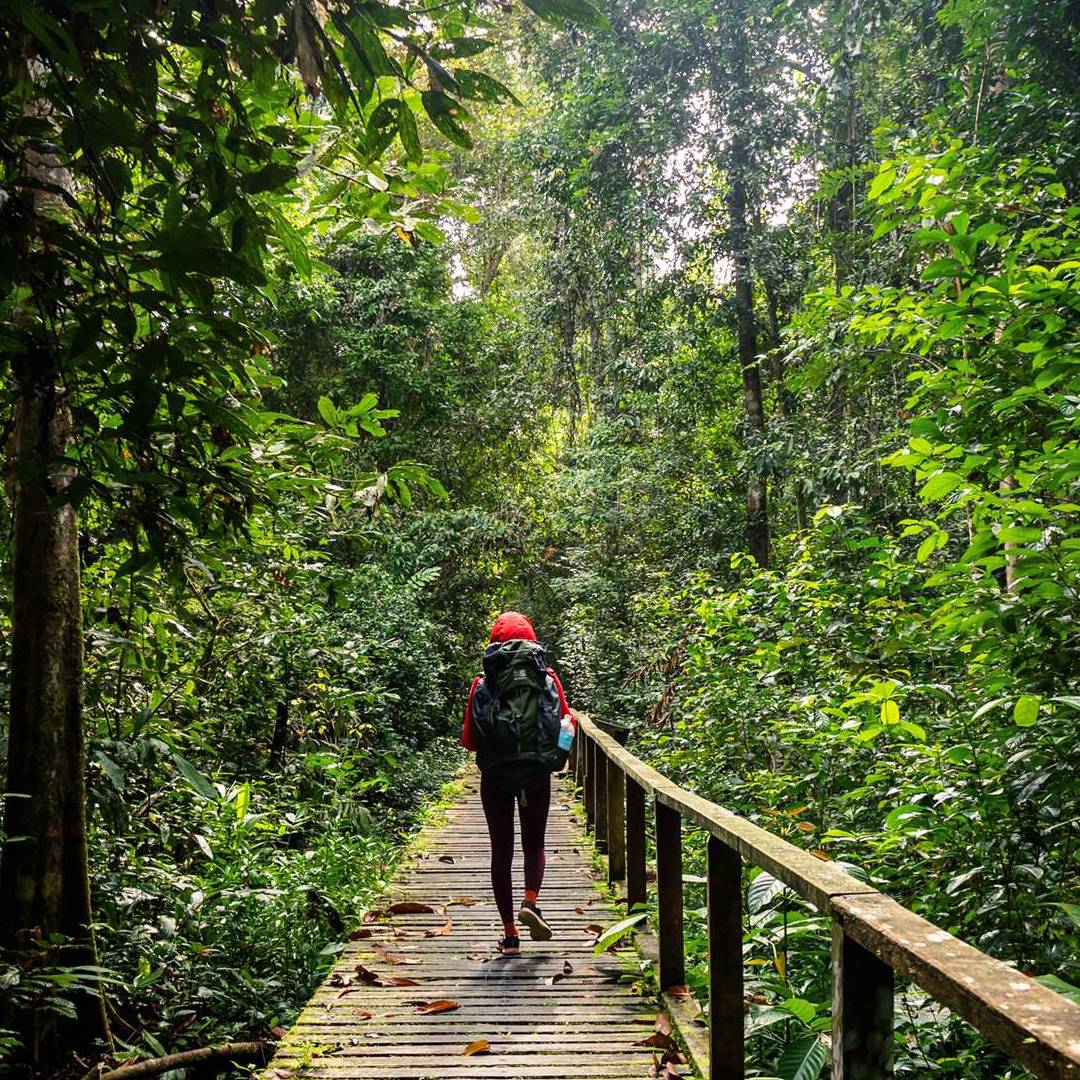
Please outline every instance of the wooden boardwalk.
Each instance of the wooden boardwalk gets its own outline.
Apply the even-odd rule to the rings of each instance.
[[[386,914],[365,924],[371,935],[351,942],[279,1048],[267,1071],[268,1077],[385,1078],[448,1080],[459,1077],[510,1078],[620,1078],[649,1076],[656,1051],[638,1044],[652,1035],[658,1011],[633,993],[617,954],[594,955],[595,927],[610,924],[618,914],[604,903],[590,871],[582,828],[569,812],[570,798],[556,780],[548,831],[548,862],[540,904],[555,933],[550,943],[522,942],[522,956],[508,959],[493,952],[501,928],[489,886],[487,833],[478,795],[478,776],[469,774],[463,795],[448,812],[446,823],[423,830],[417,855],[402,868],[385,899]],[[521,901],[521,849],[515,854],[515,900]]]

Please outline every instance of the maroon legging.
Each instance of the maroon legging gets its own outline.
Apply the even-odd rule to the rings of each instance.
[[[505,791],[482,776],[480,788],[481,801],[487,822],[491,847],[490,881],[501,920],[507,924],[514,920],[512,869],[514,850],[514,803],[518,800],[522,847],[524,856],[524,889],[539,891],[545,870],[545,835],[550,803],[550,782],[542,788],[521,793]]]

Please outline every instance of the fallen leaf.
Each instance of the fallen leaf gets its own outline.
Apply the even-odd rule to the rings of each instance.
[[[276,1026],[271,1029],[271,1032],[275,1039],[279,1040],[285,1037],[288,1033],[288,1028],[281,1026]]]
[[[430,938],[430,937],[443,936],[449,934],[452,929],[452,920],[448,919],[442,927],[429,929],[424,932],[424,936]]]
[[[830,856],[825,852],[819,849],[811,850],[810,854],[822,861],[832,861]]]
[[[363,940],[371,937],[373,932],[370,928],[362,927],[353,931],[349,936],[349,941]]]
[[[469,1044],[462,1052],[462,1056],[472,1056],[478,1054],[484,1054],[490,1052],[490,1043],[484,1039],[477,1039]]]
[[[635,1046],[644,1046],[661,1048],[667,1050],[677,1049],[677,1045],[671,1035],[656,1031],[647,1037],[634,1043]]]
[[[439,856],[439,861],[445,863],[449,864],[453,864],[455,860],[453,856],[444,854],[444,855]]]
[[[372,984],[378,984],[380,978],[378,974],[370,969],[361,964],[357,964],[355,970],[357,976],[364,982]]]
[[[491,959],[491,955],[482,953],[472,953],[467,955],[467,959],[474,961],[485,962]]]
[[[567,973],[563,972],[559,972],[550,977],[547,981],[549,985],[554,985],[567,978]]]
[[[446,906],[459,906],[470,907],[476,905],[478,901],[473,896],[461,896],[459,897],[454,897],[447,901]]]
[[[569,975],[574,971],[572,964],[568,960],[564,960],[563,965],[562,973],[565,975]]]
[[[387,917],[387,911],[382,909],[374,909],[364,913],[361,920],[365,924]]]
[[[385,976],[380,979],[378,985],[399,987],[414,986],[420,985],[417,980],[405,977]]]
[[[578,906],[574,909],[577,914],[585,915],[586,911],[586,908]]]
[[[655,1030],[660,1033],[667,1035],[671,1034],[671,1026],[670,1021],[666,1014],[661,1012],[657,1014],[655,1025]]]
[[[415,901],[401,901],[390,904],[387,910],[392,914],[411,914],[434,913],[436,909],[428,904]]]
[[[604,927],[597,924],[590,924],[584,928],[585,932],[595,936],[601,935],[604,931]]]
[[[678,1000],[687,1000],[691,998],[692,994],[688,987],[684,985],[674,985],[664,989],[663,993]]]
[[[817,827],[812,823],[803,821],[796,824],[796,828],[804,832],[811,832],[816,831]]]
[[[416,1012],[420,1014],[433,1014],[456,1010],[460,1007],[460,1003],[456,1001],[448,999],[440,999],[427,1003],[423,1004],[417,1007]]]
[[[375,944],[372,949],[383,961],[393,966],[404,964],[416,963],[417,961],[408,959],[400,955],[390,952],[386,947],[379,944]]]

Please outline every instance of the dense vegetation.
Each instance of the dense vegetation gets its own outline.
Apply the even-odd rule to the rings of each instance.
[[[1080,706],[1080,11],[1073,0],[732,2],[531,0],[526,6],[290,0],[63,5],[39,0],[0,8],[2,364],[6,395],[0,675],[6,694],[0,1058],[50,1073],[95,1056],[153,1056],[230,1039],[267,1039],[295,1014],[351,923],[384,882],[401,840],[463,759],[454,748],[462,697],[492,613],[511,605],[532,615],[578,707],[632,725],[633,748],[677,780],[851,869],[934,921],[1080,1001],[1080,758],[1074,734]],[[823,1070],[828,1014],[827,944],[820,919],[764,873],[749,879],[747,941],[751,1074],[808,1080]],[[1026,1076],[918,991],[903,990],[897,1036],[898,1076]]]

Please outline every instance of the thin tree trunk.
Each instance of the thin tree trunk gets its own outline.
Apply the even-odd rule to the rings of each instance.
[[[753,291],[747,207],[747,181],[750,164],[750,140],[746,125],[752,112],[747,93],[747,50],[745,4],[738,2],[733,5],[734,33],[731,64],[736,91],[732,116],[734,120],[730,154],[728,205],[729,227],[734,269],[734,283],[739,362],[742,376],[744,406],[750,429],[759,440],[765,436],[765,421],[753,304]],[[769,565],[769,529],[765,478],[752,468],[747,485],[747,538],[749,550],[761,567]]]
[[[46,307],[31,300],[17,309],[14,320],[24,349],[13,363],[16,390],[10,464],[14,480],[12,666],[4,831],[16,839],[4,845],[0,868],[0,945],[21,951],[55,934],[66,940],[55,961],[66,965],[97,964],[92,930],[85,817],[85,753],[82,711],[83,659],[78,521],[74,505],[61,501],[76,472],[66,459],[73,443],[72,416],[63,384],[59,358],[45,328]],[[11,1018],[27,1036],[36,1065],[57,1060],[66,1047],[109,1032],[102,996],[78,995],[76,1020],[60,1032],[57,1013],[45,1012]],[[37,222],[55,210],[60,198],[40,185],[71,188],[71,175],[51,151],[29,150],[23,159],[28,227],[23,237],[24,256],[31,261],[41,249]],[[37,119],[50,119],[45,102],[33,99],[26,110]],[[26,60],[30,79],[43,73],[33,58]]]
[[[1005,552],[1004,581],[1006,593],[1016,593],[1018,560],[1015,552],[1016,546],[1015,542],[1007,541],[1002,544]],[[1016,490],[1017,486],[1016,476],[1010,473],[1003,477],[999,486],[1002,494],[1006,494]]]
[[[275,724],[273,732],[268,764],[268,769],[275,769],[281,764],[286,744],[288,732],[288,703],[285,699],[278,701],[276,708]]]

